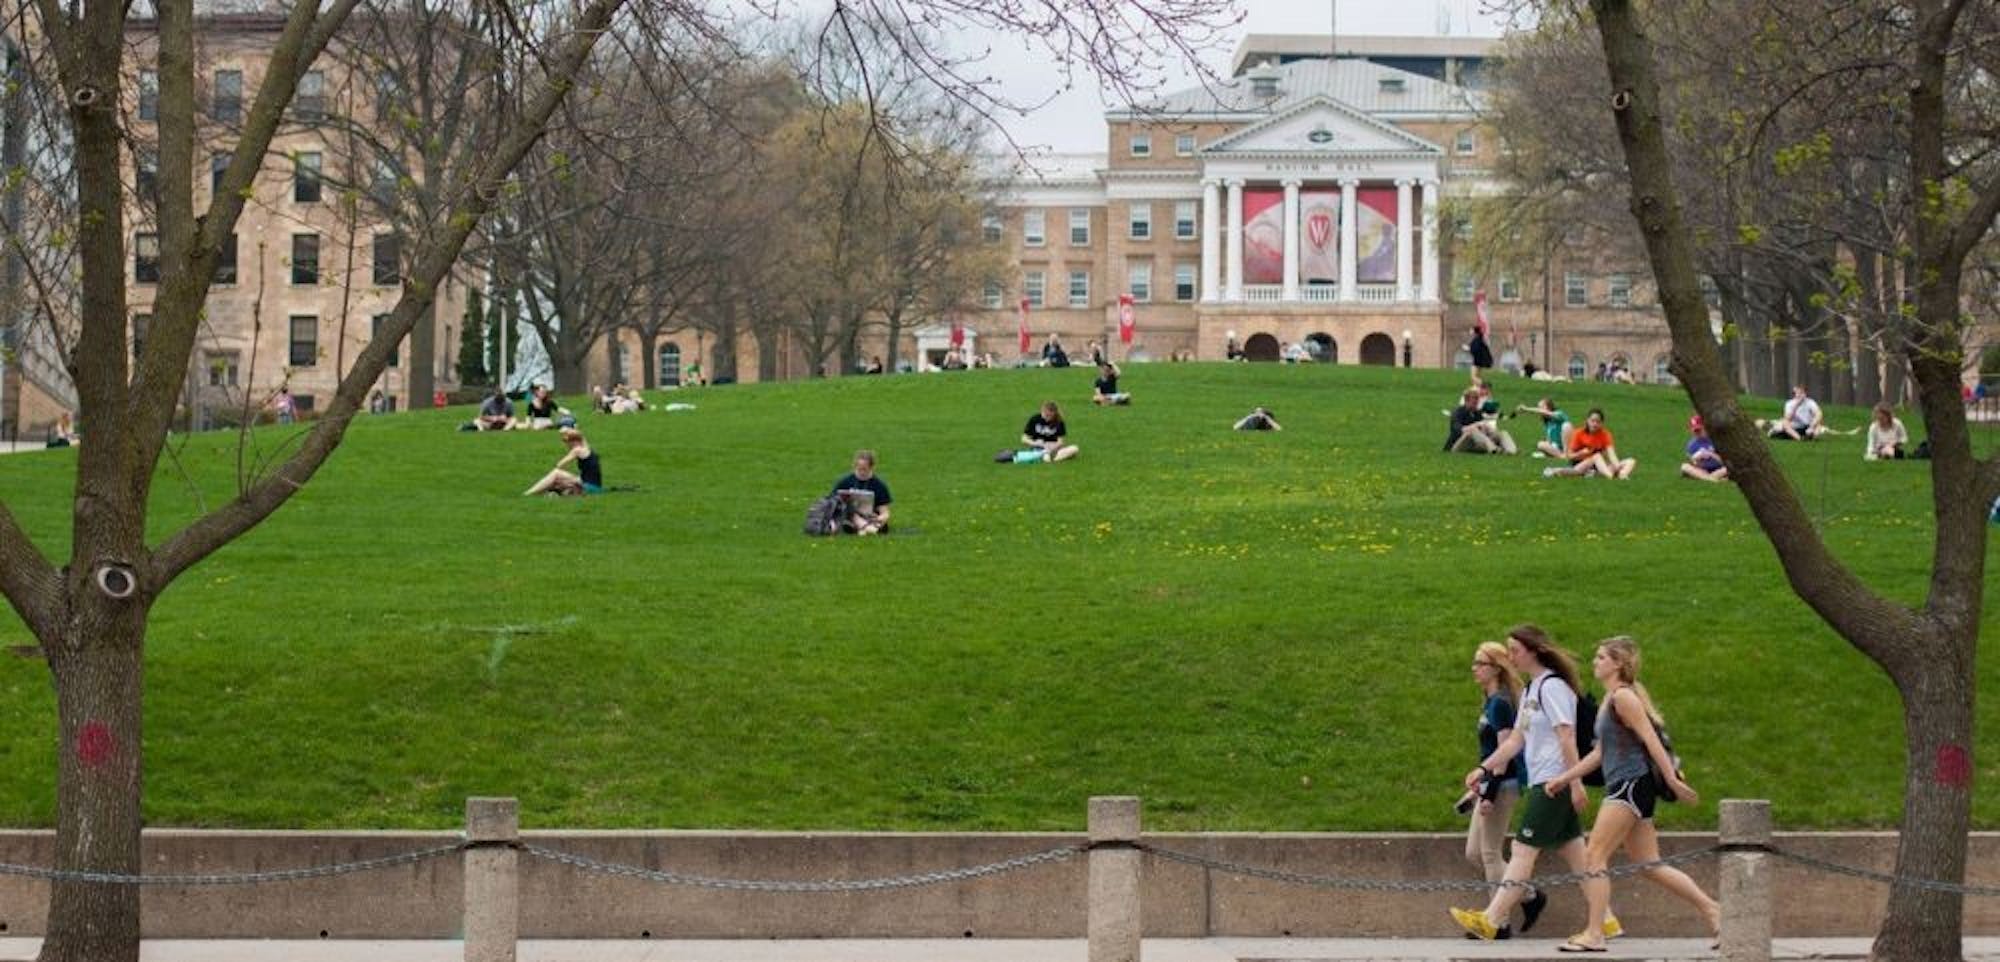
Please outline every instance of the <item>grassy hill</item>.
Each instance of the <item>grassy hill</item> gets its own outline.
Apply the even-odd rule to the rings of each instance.
[[[1669,827],[1710,824],[1718,797],[1771,797],[1786,827],[1893,825],[1900,811],[1900,717],[1888,682],[1797,602],[1735,490],[1676,478],[1688,404],[1676,390],[1583,384],[1549,387],[1574,416],[1599,403],[1639,474],[1630,482],[1541,479],[1542,460],[1439,454],[1459,374],[1375,369],[1195,364],[1131,369],[1132,408],[1091,409],[1087,370],[978,372],[704,389],[676,394],[699,410],[584,419],[610,482],[644,489],[575,501],[519,496],[561,452],[551,433],[454,434],[463,410],[360,419],[321,477],[269,522],[185,576],[156,606],[147,662],[148,823],[269,827],[454,826],[468,794],[519,795],[528,825],[906,829],[1075,829],[1093,792],[1144,795],[1149,826],[1165,829],[1441,829],[1456,826],[1454,780],[1471,764],[1478,697],[1467,671],[1474,644],[1530,619],[1585,656],[1596,638],[1631,633],[1707,806],[1664,816]],[[1858,437],[1779,451],[1839,555],[1897,598],[1920,599],[1930,550],[1926,464],[1863,464]],[[53,823],[53,706],[45,665],[0,656],[0,825]],[[803,538],[801,516],[863,446],[877,448],[902,532],[880,540]],[[0,495],[49,553],[65,551],[74,451],[0,457]],[[233,434],[188,438],[157,484],[156,538],[234,490]],[[1040,399],[1062,398],[1082,456],[1062,465],[995,465]],[[2000,665],[1981,662],[1980,775],[2000,778]],[[1271,406],[1288,430],[1256,435],[1227,429],[1255,403]],[[1532,402],[1539,386],[1504,379],[1503,403]],[[2000,794],[1977,801],[1978,824],[2000,828]],[[295,428],[257,432],[262,454],[279,453]],[[0,644],[29,640],[10,612],[0,612]],[[2000,609],[1989,599],[1986,638],[2000,637]],[[1509,423],[1525,445],[1536,430],[1526,417]],[[1834,409],[1835,425],[1861,424],[1860,412]]]

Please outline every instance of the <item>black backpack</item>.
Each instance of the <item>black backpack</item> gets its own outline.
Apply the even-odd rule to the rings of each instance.
[[[846,502],[836,494],[830,494],[817,500],[809,507],[804,524],[804,533],[809,536],[831,536],[839,533],[847,515]]]
[[[1586,691],[1577,691],[1576,721],[1573,727],[1573,737],[1578,760],[1588,755],[1595,746],[1595,725],[1599,707],[1595,696]],[[1601,766],[1581,779],[1586,786],[1600,787],[1605,785]],[[1551,672],[1551,676],[1559,679],[1560,675]]]

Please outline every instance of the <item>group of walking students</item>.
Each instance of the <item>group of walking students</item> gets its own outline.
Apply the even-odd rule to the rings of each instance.
[[[1573,657],[1533,624],[1510,628],[1506,642],[1482,642],[1475,653],[1471,671],[1486,696],[1478,727],[1481,762],[1464,776],[1470,820],[1466,854],[1496,886],[1489,902],[1479,909],[1453,908],[1450,913],[1471,939],[1504,939],[1533,928],[1549,898],[1528,884],[1541,854],[1552,851],[1574,872],[1603,873],[1621,845],[1632,863],[1654,863],[1661,857],[1653,815],[1659,802],[1695,803],[1699,796],[1684,780],[1656,706],[1638,679],[1641,655],[1634,640],[1620,635],[1599,642],[1590,666],[1605,695],[1592,720]],[[1610,907],[1611,881],[1597,874],[1581,882],[1589,917],[1584,929],[1557,946],[1562,952],[1600,952],[1624,930]],[[1720,907],[1691,877],[1673,866],[1653,865],[1640,873],[1700,911],[1712,934],[1719,931]],[[1602,773],[1603,800],[1586,841],[1581,816],[1587,805],[1586,778]],[[1509,816],[1518,807],[1521,813],[1510,854],[1503,857]],[[1578,727],[1594,731],[1594,747],[1579,753]],[[1517,930],[1512,924],[1517,908],[1522,919]]]

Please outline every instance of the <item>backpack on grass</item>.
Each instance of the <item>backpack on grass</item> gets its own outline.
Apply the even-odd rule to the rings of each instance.
[[[836,494],[830,494],[817,500],[809,507],[804,524],[804,533],[809,536],[831,536],[839,533],[847,515],[846,502]]]

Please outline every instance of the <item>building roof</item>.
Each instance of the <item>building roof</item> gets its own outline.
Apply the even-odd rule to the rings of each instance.
[[[986,178],[1021,185],[1054,186],[1084,184],[1095,185],[1099,183],[1098,172],[1107,166],[1108,156],[1102,153],[1037,153],[1024,157],[1015,154],[991,155],[986,159]]]
[[[1479,93],[1393,67],[1360,60],[1326,60],[1317,58],[1264,67],[1222,83],[1185,90],[1127,109],[1109,111],[1106,118],[1118,120],[1158,115],[1175,118],[1201,114],[1260,115],[1280,113],[1317,97],[1327,97],[1371,115],[1474,113],[1481,107]],[[1267,72],[1277,77],[1277,96],[1263,97],[1253,91],[1252,77]]]
[[[1256,64],[1272,59],[1283,60],[1304,57],[1326,58],[1331,54],[1346,58],[1391,57],[1420,57],[1482,59],[1499,56],[1500,38],[1478,37],[1342,36],[1337,39],[1337,51],[1329,50],[1336,42],[1324,34],[1253,34],[1243,39],[1232,58],[1231,71],[1233,76],[1239,76]]]

